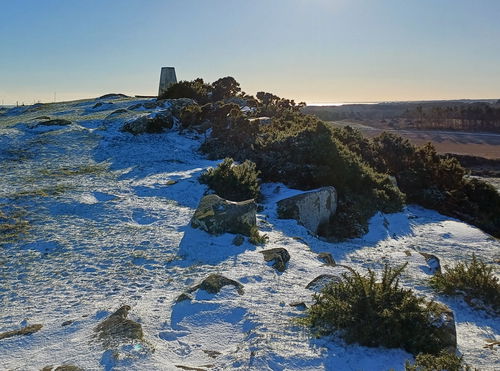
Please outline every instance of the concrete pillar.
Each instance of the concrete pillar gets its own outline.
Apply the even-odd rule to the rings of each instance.
[[[176,73],[175,72],[175,68],[173,67],[162,67],[161,70],[159,89],[158,96],[160,96],[172,85],[176,83],[177,83]]]

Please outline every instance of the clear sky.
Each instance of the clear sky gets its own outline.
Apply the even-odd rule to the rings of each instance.
[[[16,102],[53,101],[55,91],[59,100],[93,97],[112,92],[149,95],[157,94],[160,66],[175,66],[178,79],[191,79],[201,77],[210,82],[227,75],[235,77],[246,92],[266,91],[301,101],[322,102],[481,98],[500,98],[500,0],[177,0],[0,0],[0,103],[11,104]]]

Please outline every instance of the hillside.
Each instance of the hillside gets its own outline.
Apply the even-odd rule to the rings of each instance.
[[[263,198],[257,218],[259,230],[270,238],[265,246],[255,246],[246,241],[240,246],[233,246],[233,234],[213,236],[190,226],[190,220],[207,187],[199,183],[198,178],[207,168],[216,166],[220,160],[209,160],[198,151],[205,135],[188,130],[179,133],[179,123],[164,133],[133,135],[120,130],[130,119],[164,110],[172,101],[159,105],[153,100],[109,96],[105,99],[87,100],[13,108],[0,116],[0,211],[10,226],[0,238],[0,333],[35,324],[43,324],[41,330],[29,336],[15,336],[0,340],[1,367],[8,370],[39,370],[48,365],[74,365],[86,370],[389,370],[403,370],[405,360],[412,359],[412,355],[400,349],[371,348],[345,343],[338,337],[317,338],[291,320],[305,315],[300,307],[289,305],[296,302],[313,303],[312,291],[305,286],[318,275],[344,273],[341,264],[364,273],[369,269],[380,273],[386,263],[397,265],[409,263],[401,278],[403,286],[415,290],[418,295],[445,303],[455,312],[458,347],[466,362],[485,371],[500,368],[500,352],[483,347],[487,341],[500,340],[500,323],[494,315],[472,308],[462,299],[437,295],[429,286],[431,271],[422,253],[436,254],[444,267],[469,258],[474,253],[495,267],[495,275],[499,274],[500,242],[476,227],[415,205],[408,205],[400,212],[389,214],[378,213],[370,219],[368,234],[343,242],[331,243],[312,235],[295,221],[278,219],[276,209],[277,200],[303,192],[278,183],[265,183],[262,187]],[[141,324],[145,335],[143,340],[106,349],[92,331],[104,319],[124,305],[131,306],[129,318]],[[231,287],[226,287],[217,295],[198,290],[191,301],[176,301],[180,295],[212,273],[219,273],[242,284],[245,292],[241,296]],[[279,273],[264,261],[261,250],[286,247],[291,257],[285,272]],[[338,266],[328,266],[317,256],[323,252],[330,253]]]

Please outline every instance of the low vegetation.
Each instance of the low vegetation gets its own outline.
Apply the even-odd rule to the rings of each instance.
[[[337,128],[314,117],[301,113],[305,104],[278,97],[270,93],[259,92],[253,97],[242,92],[238,83],[231,77],[225,77],[209,85],[200,79],[189,82],[184,81],[172,86],[163,98],[193,98],[198,104],[185,107],[180,114],[183,128],[210,133],[200,149],[213,159],[228,158],[241,162],[249,160],[255,164],[264,182],[281,182],[291,187],[307,190],[323,186],[335,186],[338,192],[339,202],[336,216],[321,231],[321,235],[331,239],[342,239],[360,236],[366,232],[369,218],[377,211],[394,212],[401,210],[405,202],[416,203],[475,225],[496,237],[500,237],[500,196],[493,187],[479,180],[469,178],[465,170],[455,158],[439,156],[431,144],[416,148],[410,142],[395,135],[384,133],[373,139],[366,138],[358,131],[349,127]]]
[[[470,303],[470,298],[481,300],[485,305],[489,306],[500,315],[500,284],[499,279],[493,274],[493,267],[488,265],[483,261],[473,255],[470,262],[460,262],[453,267],[442,274],[437,274],[431,278],[431,285],[439,292],[448,295],[462,295],[468,298]]]
[[[200,182],[206,184],[218,195],[223,198],[233,201],[242,201],[250,199],[255,199],[259,198],[260,194],[259,172],[256,168],[255,163],[247,160],[240,164],[235,164],[233,158],[225,158],[217,167],[208,169],[200,178]]]
[[[254,226],[250,231],[250,235],[249,242],[255,245],[263,245],[267,243],[269,239],[269,237],[265,234],[261,234],[256,226]]]
[[[314,298],[315,302],[310,308],[303,323],[313,328],[320,335],[327,335],[337,333],[348,343],[358,343],[365,346],[373,347],[402,348],[413,354],[425,353],[437,354],[448,345],[441,342],[441,337],[437,335],[437,328],[432,325],[432,318],[439,315],[439,307],[432,302],[428,302],[414,294],[412,290],[399,287],[399,277],[406,265],[397,268],[385,267],[380,281],[376,280],[375,273],[371,270],[365,277],[354,271],[350,274],[344,274],[343,279],[329,284],[318,294]]]
[[[9,205],[5,204],[0,204],[0,246],[12,242],[16,240],[23,235],[27,233],[30,227],[29,223],[26,219],[26,211],[22,208]]]
[[[445,351],[441,351],[438,355],[426,354],[421,354],[417,355],[414,363],[407,361],[405,365],[405,371],[436,371],[440,370],[453,371],[472,371],[472,368],[464,363],[463,358],[451,353]]]

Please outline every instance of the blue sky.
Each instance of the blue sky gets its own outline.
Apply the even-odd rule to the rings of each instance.
[[[0,0],[0,103],[52,101],[56,91],[58,100],[92,97],[111,92],[131,94],[156,94],[161,66],[175,66],[179,79],[203,78],[208,82],[230,74],[238,80],[246,92],[253,93],[262,90],[298,100],[317,102],[476,98],[500,98],[500,1],[492,0],[225,0]]]

